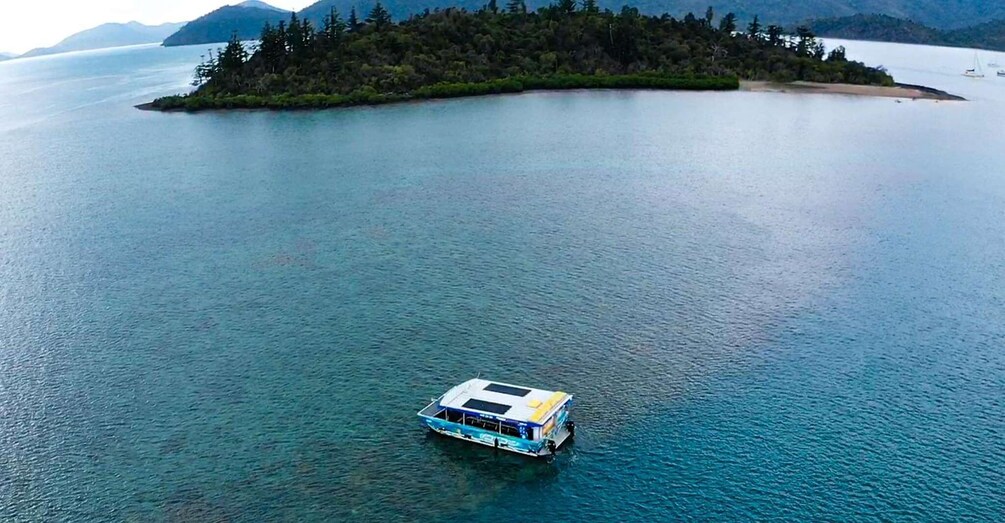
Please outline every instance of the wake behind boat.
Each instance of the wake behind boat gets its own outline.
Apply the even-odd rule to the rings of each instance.
[[[536,389],[489,381],[475,378],[454,387],[417,413],[428,428],[440,434],[530,456],[541,457],[553,455],[561,445],[574,435],[576,425],[568,419],[572,396],[564,392]]]

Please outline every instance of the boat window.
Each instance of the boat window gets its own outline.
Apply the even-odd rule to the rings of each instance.
[[[446,409],[445,414],[447,421],[458,423],[462,423],[463,413],[457,411]]]
[[[499,432],[499,422],[480,418],[475,416],[467,415],[464,421],[465,424],[471,426],[485,430],[495,432]]]
[[[532,390],[523,388],[494,383],[489,383],[483,390],[505,394],[514,396],[523,397],[529,394]]]
[[[526,439],[531,439],[531,429],[524,427],[522,434],[519,425],[503,422],[500,429],[501,434],[508,436]]]
[[[507,405],[476,399],[470,399],[463,404],[464,407],[485,412],[488,412],[501,415],[506,413],[511,407]]]

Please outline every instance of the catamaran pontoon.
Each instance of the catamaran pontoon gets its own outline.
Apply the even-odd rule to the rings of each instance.
[[[565,442],[574,435],[575,425],[568,418],[572,395],[559,391],[550,391],[516,386],[476,378],[455,386],[418,413],[424,424],[437,433],[501,449],[537,457],[552,455]]]

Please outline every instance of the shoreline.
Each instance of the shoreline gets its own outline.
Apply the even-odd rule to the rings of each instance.
[[[734,91],[740,88],[740,80],[734,76],[690,76],[672,77],[649,73],[623,75],[597,75],[567,74],[542,77],[526,76],[512,77],[473,83],[439,83],[420,87],[409,93],[378,93],[371,87],[358,89],[348,94],[257,95],[195,96],[189,95],[164,97],[136,107],[142,109],[164,111],[180,110],[188,111],[246,109],[292,110],[309,109],[321,109],[356,106],[372,106],[411,101],[468,97],[534,91],[552,91],[582,89],[627,89],[705,91]]]
[[[885,86],[804,82],[779,83],[766,81],[740,81],[740,90],[747,92],[764,92],[781,93],[845,95],[918,100],[951,101],[966,101],[965,98],[936,89],[924,86],[898,83],[893,86]]]
[[[512,96],[535,93],[584,92],[595,91],[649,91],[672,92],[740,92],[742,88],[727,90],[696,90],[648,88],[642,87],[576,87],[574,88],[543,88],[525,89],[518,91],[510,91],[483,93],[457,96],[429,97],[412,97],[392,98],[374,102],[356,102],[333,105],[311,105],[284,107],[264,106],[248,106],[214,107],[194,109],[179,107],[163,108],[157,107],[154,101],[134,105],[134,108],[143,111],[170,113],[225,112],[237,111],[266,112],[313,111],[347,109],[366,107],[376,107],[388,105],[420,104],[430,102],[439,102],[460,99]]]
[[[415,103],[427,101],[536,92],[548,92],[582,90],[715,91],[723,91],[723,89],[681,89],[650,87],[595,87],[583,86],[567,88],[526,88],[514,91],[492,91],[450,96],[406,97],[374,100],[346,101],[334,104],[301,104],[286,106],[236,104],[195,108],[178,107],[158,108],[154,101],[138,104],[133,107],[142,111],[170,112],[231,111],[235,110],[252,111],[302,111],[374,106],[405,103]],[[805,94],[822,94],[936,101],[966,101],[965,98],[936,89],[924,86],[898,83],[893,86],[860,85],[854,84],[801,82],[782,83],[766,81],[752,81],[742,80],[736,89],[724,89],[728,91]]]

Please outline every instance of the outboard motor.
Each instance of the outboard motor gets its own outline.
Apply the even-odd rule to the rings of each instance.
[[[574,437],[575,435],[575,422],[570,420],[571,421],[566,421],[565,425],[567,430],[568,430],[570,437]]]
[[[554,441],[552,440],[547,440],[547,446],[548,450],[551,454],[555,454],[556,452],[556,445]]]

